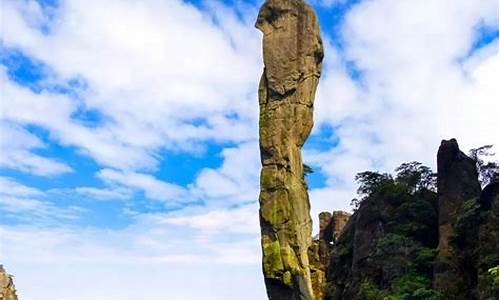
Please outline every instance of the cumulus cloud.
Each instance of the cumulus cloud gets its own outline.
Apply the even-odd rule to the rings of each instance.
[[[103,168],[95,175],[106,184],[100,188],[89,186],[74,187],[73,192],[84,197],[103,199],[125,197],[131,192],[142,192],[147,198],[169,204],[203,198],[204,205],[186,209],[182,212],[146,214],[133,211],[127,213],[134,219],[128,227],[118,230],[72,228],[63,223],[54,228],[26,226],[3,226],[0,233],[3,249],[0,258],[16,276],[16,284],[22,299],[62,299],[76,296],[66,291],[87,290],[89,277],[102,284],[92,292],[80,295],[82,299],[128,299],[134,292],[119,295],[124,282],[144,283],[153,298],[165,289],[165,282],[173,282],[168,291],[173,299],[227,298],[242,291],[227,289],[228,283],[244,277],[246,282],[255,282],[242,298],[257,299],[264,297],[261,280],[255,274],[260,272],[256,204],[258,166],[256,89],[261,69],[259,34],[253,27],[256,7],[242,7],[238,12],[219,4],[209,4],[211,10],[203,11],[180,1],[61,1],[48,18],[43,8],[35,1],[3,1],[2,6],[5,26],[0,32],[4,49],[14,49],[44,64],[54,75],[49,84],[65,85],[76,77],[85,84],[75,94],[60,93],[44,84],[38,92],[10,80],[6,70],[2,70],[2,119],[19,126],[36,126],[48,131],[51,142],[70,147],[96,161]],[[219,168],[202,170],[191,185],[183,187],[160,180],[152,174],[161,159],[160,152],[164,150],[199,152],[207,141],[231,143],[222,153],[223,163]],[[202,293],[185,286],[184,282],[204,286],[214,269],[220,269],[226,288],[217,289],[221,284],[209,285]],[[50,265],[51,280],[43,283],[33,281],[36,272]],[[118,286],[113,283],[119,264],[137,272],[123,277]],[[157,272],[162,279],[157,286],[151,280],[152,266],[163,265],[169,272]],[[189,273],[189,281],[179,281],[177,277],[193,263],[197,267]],[[75,280],[70,280],[61,271],[71,265],[75,266]],[[78,116],[97,111],[97,118],[88,124]],[[49,284],[58,277],[68,290]],[[52,195],[71,193],[71,189],[51,190]],[[37,249],[37,255],[30,255],[31,249]],[[235,264],[243,273],[234,272]],[[240,206],[252,200],[254,205]]]
[[[43,92],[36,95],[9,82],[4,75],[2,84],[6,85],[4,96],[7,108],[4,118],[23,124],[33,124],[47,128],[60,143],[76,147],[103,165],[130,170],[154,168],[158,162],[157,152],[161,149],[178,149],[195,151],[207,140],[240,142],[254,138],[256,120],[255,91],[260,70],[259,36],[247,19],[236,18],[233,11],[226,8],[227,14],[204,12],[180,1],[150,1],[144,4],[133,1],[109,1],[104,4],[100,1],[62,1],[50,21],[40,17],[40,5],[34,1],[5,1],[3,7],[6,27],[0,33],[4,47],[21,51],[49,66],[62,82],[75,78],[82,78],[88,88],[79,96],[84,102],[68,99],[67,95],[54,95]],[[91,128],[82,125],[72,117],[78,109],[99,111],[104,123]],[[43,21],[49,29],[45,32],[35,25]],[[27,105],[38,103],[28,111]]]
[[[242,143],[235,147],[226,148],[222,151],[223,163],[221,167],[216,169],[206,168],[201,170],[194,183],[190,188],[192,195],[205,201],[206,205],[211,206],[225,207],[237,204],[252,202],[256,200],[258,196],[259,184],[258,178],[260,171],[260,160],[258,150],[258,143],[254,141],[252,142]]]
[[[204,233],[218,233],[225,232],[250,233],[257,234],[259,226],[258,221],[258,210],[255,203],[250,205],[246,205],[242,207],[234,209],[217,209],[202,213],[196,213],[194,212],[188,215],[184,214],[177,216],[168,216],[157,218],[157,221],[160,223],[191,227]]]
[[[0,226],[0,260],[9,267],[9,271],[16,274],[16,285],[19,295],[25,299],[67,299],[76,290],[83,290],[78,299],[128,299],[138,291],[134,288],[122,295],[123,284],[139,285],[144,292],[154,298],[166,288],[173,299],[229,299],[242,291],[241,282],[253,283],[240,299],[260,299],[266,296],[260,276],[260,251],[258,235],[254,233],[258,219],[254,206],[239,209],[204,213],[200,210],[192,213],[192,221],[184,217],[165,214],[140,215],[135,223],[123,229],[113,230],[90,228],[15,226]],[[212,280],[214,273],[221,281],[206,289],[192,289],[193,285],[200,287]],[[217,288],[222,285],[236,285],[238,288]],[[49,276],[37,277],[43,269]],[[71,268],[72,277],[66,276]],[[31,252],[36,248],[36,256]],[[93,289],[86,289],[91,284]]]
[[[0,177],[0,191],[3,195],[16,196],[22,196],[20,197],[29,196],[38,196],[43,194],[40,190],[23,185],[17,182],[10,178],[6,177]]]
[[[333,127],[340,144],[327,151],[306,153],[310,161],[318,165],[327,176],[327,187],[312,192],[313,210],[318,211],[332,207],[347,209],[350,199],[354,197],[355,185],[353,181],[355,173],[369,169],[390,172],[402,162],[418,160],[434,168],[436,151],[441,139],[457,138],[463,150],[496,142],[495,124],[497,109],[498,85],[492,84],[498,73],[498,39],[479,50],[473,49],[481,31],[498,31],[498,4],[494,1],[421,1],[415,2],[382,0],[361,2],[346,14],[341,29],[342,48],[334,47],[327,41],[326,72],[319,87],[316,114],[316,124],[326,124]]]
[[[8,79],[3,68],[0,73],[0,82],[2,86],[2,98],[3,106],[0,113],[3,120],[19,126],[28,125],[38,126],[49,131],[49,136],[64,146],[76,146],[81,153],[91,156],[98,162],[108,165],[128,169],[132,168],[151,167],[157,161],[141,148],[127,145],[115,139],[113,133],[107,128],[99,128],[87,127],[72,119],[72,115],[77,111],[77,105],[68,95],[55,94],[48,92],[35,93],[29,89],[21,86]],[[11,153],[11,149],[6,149],[6,153]],[[22,168],[22,164],[18,168]]]
[[[181,202],[185,200],[187,191],[183,188],[177,185],[156,179],[154,176],[147,174],[128,172],[126,173],[110,169],[104,169],[99,171],[98,176],[103,180],[112,184],[117,184],[126,187],[143,191],[149,199],[164,201]],[[94,190],[87,190],[86,191],[97,192]]]
[[[29,222],[30,224],[47,225],[59,224],[63,220],[71,220],[79,218],[84,210],[83,208],[73,205],[64,208],[60,207],[45,199],[46,194],[41,190],[26,186],[8,177],[0,177],[0,209],[3,220],[14,220],[23,222]]]
[[[0,167],[9,168],[14,169],[33,174],[43,176],[52,176],[74,171],[69,165],[58,161],[32,153],[31,150],[47,147],[39,138],[20,127],[15,125],[0,121]]]
[[[344,4],[348,2],[348,0],[313,0],[312,3],[327,7],[331,7],[333,6],[340,5]]]
[[[129,189],[125,188],[115,187],[117,188],[106,188],[84,187],[77,187],[73,189],[76,193],[96,199],[126,199],[130,198],[132,193]]]

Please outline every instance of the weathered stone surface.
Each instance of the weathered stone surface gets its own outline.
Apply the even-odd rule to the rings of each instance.
[[[363,283],[370,282],[381,291],[389,292],[396,278],[400,277],[408,271],[416,256],[417,249],[408,245],[414,245],[422,249],[427,246],[429,250],[437,247],[437,232],[432,234],[437,227],[437,209],[434,205],[437,201],[437,194],[428,190],[423,190],[413,193],[408,189],[398,189],[399,183],[393,181],[382,188],[364,198],[359,207],[349,219],[335,240],[329,266],[327,270],[327,280],[324,292],[324,299],[334,300],[377,299],[386,299],[379,294],[376,298],[361,297],[360,293]],[[424,210],[425,213],[420,213],[411,209]],[[421,235],[418,230],[423,230]],[[425,218],[420,217],[425,214]]]
[[[11,276],[7,274],[5,270],[1,264],[0,266],[0,300],[16,300],[18,299],[16,295],[16,290]]]
[[[370,278],[377,277],[380,272],[379,267],[369,262],[369,258],[374,254],[377,242],[385,233],[384,223],[382,217],[383,212],[387,210],[387,205],[383,199],[373,199],[376,201],[368,201],[357,210],[355,220],[355,231],[353,235],[353,250],[351,265],[351,283],[343,290],[342,299],[355,299],[358,286],[363,278]],[[344,251],[340,248],[340,252]]]
[[[316,88],[320,76],[323,52],[317,19],[311,7],[302,0],[268,0],[262,6],[255,26],[263,32],[263,48],[265,68],[259,86],[260,124],[260,142],[262,169],[261,175],[260,212],[262,250],[263,254],[263,269],[268,296],[272,299],[313,299],[312,284],[309,263],[308,250],[311,244],[311,231],[310,204],[304,179],[301,149],[313,126],[313,105]]]
[[[434,272],[434,287],[447,299],[471,299],[467,292],[471,290],[476,280],[473,270],[474,259],[470,251],[465,250],[473,247],[477,242],[477,232],[475,224],[466,227],[464,233],[457,233],[456,229],[459,221],[465,213],[466,209],[475,206],[478,202],[481,190],[475,161],[460,151],[458,144],[454,138],[448,141],[443,140],[438,151],[437,159],[438,177],[437,184],[438,190],[439,222],[439,237],[438,252]]]
[[[330,256],[333,249],[333,245],[339,236],[344,227],[347,223],[352,214],[342,211],[335,211],[331,213],[327,212],[323,212],[319,214],[319,222],[320,228],[318,238],[318,255],[322,266],[327,267],[330,261]]]
[[[348,294],[348,290],[352,289],[351,270],[353,258],[353,249],[354,247],[353,242],[356,229],[356,222],[357,214],[354,214],[345,226],[342,233],[336,242],[327,271],[327,281],[324,290],[324,299],[344,299],[344,293]]]
[[[334,211],[333,213],[323,212],[319,214],[319,234],[317,239],[313,240],[313,244],[310,248],[310,255],[311,275],[313,288],[315,299],[320,300],[324,299],[324,291],[326,283],[326,275],[328,266],[330,262],[330,258],[334,243],[352,214],[342,211]]]
[[[332,238],[328,241],[334,242],[340,235],[343,229],[349,220],[352,215],[352,214],[348,213],[344,211],[335,211],[332,213],[331,226],[330,224],[331,230],[331,234],[329,233],[331,237]]]
[[[319,233],[317,239],[312,240],[312,244],[309,249],[309,257],[311,273],[312,288],[314,293],[315,299],[319,300],[323,299],[323,292],[324,286],[326,282],[326,276],[325,276],[327,265],[324,260],[325,260],[324,256],[329,255],[329,251],[331,251],[331,248],[328,243],[324,238],[325,236],[325,230],[330,226],[332,218],[332,214],[328,212],[321,212],[319,215]]]
[[[327,265],[328,266],[330,254],[332,250],[333,237],[332,230],[333,226],[332,225],[333,218],[331,213],[327,212],[321,212],[319,215],[319,233],[317,242],[318,244],[318,254],[319,262],[323,270],[326,270]]]
[[[343,300],[368,299],[361,298],[359,293],[363,282],[369,281],[382,290],[389,290],[395,277],[405,273],[405,266],[410,265],[415,256],[399,246],[390,248],[391,254],[379,253],[381,242],[391,237],[403,238],[402,233],[402,228],[410,228],[409,224],[413,224],[418,228],[424,228],[425,222],[431,225],[425,231],[426,239],[437,225],[437,209],[431,205],[437,201],[437,195],[431,191],[422,191],[412,196],[405,191],[397,195],[404,197],[405,201],[399,201],[399,197],[393,198],[391,193],[379,192],[375,193],[364,199],[357,210],[348,220],[334,243],[329,266],[327,270],[327,280],[324,292],[324,299],[333,300]],[[419,201],[418,209],[426,209],[426,216],[430,220],[423,220],[419,218],[422,222],[415,222],[419,214],[415,212],[409,212],[407,208],[413,208],[407,204]],[[421,245],[424,241],[416,240],[419,235],[415,235],[405,241]],[[437,246],[437,234],[433,236],[429,250]],[[386,299],[381,296],[373,299]],[[406,220],[402,223],[402,214]]]
[[[330,233],[328,233],[329,228],[331,228],[332,217],[332,213],[328,212],[321,212],[318,217],[319,221],[319,239],[322,240],[329,240]]]
[[[320,246],[322,243],[322,241],[318,239],[314,240],[309,248],[309,259],[311,278],[312,286],[314,297],[314,299],[319,300],[323,300],[323,292],[326,281],[326,266],[322,263],[320,255]]]

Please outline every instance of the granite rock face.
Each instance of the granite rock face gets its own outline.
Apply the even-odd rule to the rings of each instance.
[[[320,265],[325,267],[329,265],[328,264],[334,238],[332,228],[333,230],[332,222],[334,221],[332,213],[328,212],[321,212],[319,215],[319,233],[317,241],[318,245],[318,254]]]
[[[327,284],[325,288],[325,299],[357,299],[357,292],[362,279],[379,276],[381,269],[370,261],[376,251],[377,241],[383,237],[385,233],[384,215],[389,211],[389,206],[383,198],[372,198],[367,201],[349,218],[336,239],[334,248],[330,258],[327,276]]]
[[[324,232],[324,239],[330,242],[334,242],[340,235],[343,229],[349,220],[352,215],[351,213],[348,213],[344,211],[334,211],[332,214],[331,221],[328,225],[328,226]]]
[[[334,211],[331,213],[327,212],[323,212],[319,214],[319,219],[320,229],[317,242],[318,240],[319,247],[318,252],[320,260],[322,266],[328,266],[333,246],[352,214],[348,213],[344,211]]]
[[[324,292],[326,284],[326,276],[331,254],[335,243],[343,228],[350,218],[351,214],[343,211],[334,211],[333,213],[327,212],[323,212],[319,214],[319,234],[317,238],[313,240],[313,244],[310,248],[310,255],[311,275],[314,294],[316,300],[320,300],[324,299]]]
[[[301,149],[313,126],[313,105],[315,94],[321,71],[323,51],[317,18],[311,7],[302,0],[269,0],[261,7],[256,24],[257,28],[263,32],[263,52],[265,68],[259,86],[260,126],[259,132],[262,168],[261,175],[260,210],[261,238],[263,257],[263,271],[268,295],[270,299],[313,299],[313,295],[308,252],[311,242],[312,223],[310,216],[310,205],[304,175]]]
[[[461,151],[455,138],[447,141],[443,140],[438,151],[437,160],[438,176],[437,180],[439,215],[439,237],[438,252],[434,272],[434,288],[448,298],[445,299],[471,299],[475,297],[469,293],[477,281],[474,269],[476,260],[474,251],[470,251],[477,243],[477,221],[467,225],[459,223],[469,207],[474,207],[478,203],[481,191],[481,187],[478,178],[478,173],[475,161]],[[462,231],[456,232],[459,227],[463,227]]]
[[[0,300],[17,300],[16,290],[13,281],[12,276],[8,275],[2,265],[0,265]]]
[[[320,253],[320,245],[321,241],[316,239],[317,240],[313,240],[308,252],[309,258],[309,264],[312,288],[314,297],[315,300],[323,300],[323,293],[324,287],[326,283],[326,266],[322,264]]]

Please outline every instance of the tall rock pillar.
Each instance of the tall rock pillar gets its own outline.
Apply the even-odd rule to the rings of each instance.
[[[261,173],[260,212],[261,236],[263,259],[263,271],[268,295],[271,300],[309,300],[313,298],[308,255],[308,249],[311,243],[312,226],[307,188],[304,179],[301,149],[313,126],[313,105],[316,89],[321,72],[323,49],[317,19],[313,9],[304,0],[267,0],[261,8],[255,26],[263,32],[263,52],[265,68],[259,86],[260,126],[259,132],[262,169]]]
[[[455,138],[447,141],[443,140],[438,151],[437,162],[438,176],[437,180],[439,216],[439,243],[434,272],[434,286],[442,295],[444,299],[452,299],[457,300],[474,299],[472,295],[467,295],[466,291],[471,289],[475,284],[474,272],[469,270],[474,269],[474,260],[471,253],[466,249],[472,249],[477,242],[475,239],[477,235],[475,224],[463,225],[461,221],[466,214],[468,209],[477,205],[481,190],[475,161],[461,151]]]

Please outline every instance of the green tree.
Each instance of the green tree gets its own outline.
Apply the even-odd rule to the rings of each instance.
[[[392,289],[399,299],[410,300],[439,300],[439,295],[436,291],[431,288],[431,282],[430,278],[417,273],[410,272],[402,276],[394,281]]]
[[[388,300],[392,298],[390,298],[390,293],[389,291],[384,289],[380,289],[377,285],[365,279],[361,282],[357,297],[358,300]]]
[[[394,178],[391,174],[367,171],[357,174],[355,178],[359,184],[358,193],[360,197],[352,200],[351,204],[357,208],[365,202],[375,201],[380,212],[377,216],[383,225],[384,235],[375,242],[375,246],[367,258],[367,263],[371,265],[373,277],[368,278],[360,283],[358,299],[405,300],[431,300],[438,299],[438,294],[431,286],[434,262],[438,240],[438,216],[437,211],[436,174],[428,167],[416,161],[403,164],[395,169]]]
[[[392,182],[393,180],[392,176],[386,173],[381,174],[377,172],[367,171],[359,173],[355,176],[355,180],[359,182],[359,187],[357,191],[359,195],[365,196],[365,197],[370,195],[379,190],[387,184]]]
[[[493,151],[493,145],[486,145],[481,147],[469,150],[469,156],[476,162],[476,166],[479,174],[479,179],[483,187],[491,182],[498,181],[499,175],[499,167],[497,161],[487,161],[487,157],[492,157],[496,155]]]
[[[419,162],[413,161],[414,162],[405,163],[401,164],[398,168],[395,169],[396,173],[396,181],[407,185],[407,186],[412,193],[422,189],[433,190],[433,192],[436,188],[436,183],[437,175],[428,167],[423,165]]]

